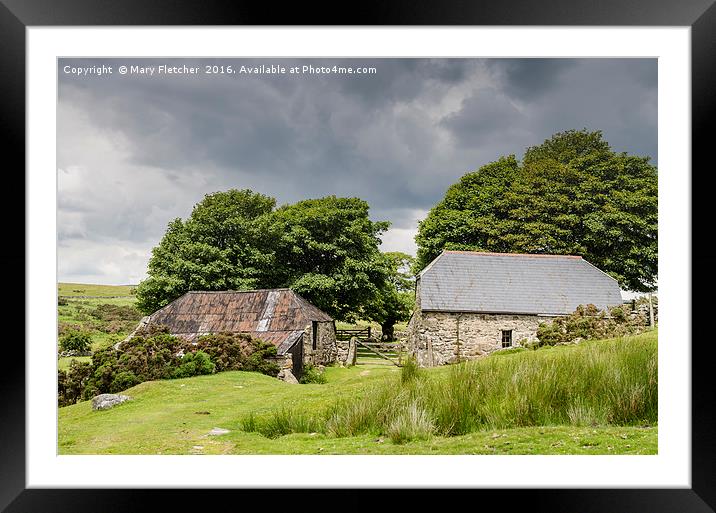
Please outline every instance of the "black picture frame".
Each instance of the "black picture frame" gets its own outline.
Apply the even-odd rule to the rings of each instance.
[[[16,171],[25,168],[25,28],[34,26],[292,25],[486,25],[527,26],[550,25],[591,26],[691,26],[692,120],[692,168],[701,172],[683,171],[692,181],[692,235],[710,232],[698,228],[710,220],[710,188],[704,183],[711,146],[708,128],[716,112],[716,7],[713,0],[555,0],[546,3],[529,0],[493,0],[489,2],[441,1],[390,2],[366,1],[348,6],[349,17],[328,6],[294,3],[278,9],[268,3],[225,2],[217,0],[181,3],[171,0],[0,0],[0,110],[3,129],[2,145],[7,167],[3,175],[7,199],[4,203],[6,250],[0,255],[12,292],[12,305],[25,304],[19,269],[32,274],[25,261],[25,226],[17,222],[18,211],[24,211],[25,186],[24,175]],[[635,512],[707,512],[716,508],[716,389],[709,378],[712,364],[709,354],[709,334],[694,322],[693,333],[684,333],[684,345],[691,343],[692,365],[692,485],[690,489],[528,489],[470,490],[486,506],[498,500],[502,511],[520,507],[528,511]],[[11,365],[4,365],[0,375],[0,418],[0,509],[10,512],[41,511],[140,511],[157,508],[152,503],[158,499],[166,511],[176,505],[182,511],[230,500],[246,505],[265,496],[266,490],[221,490],[25,489],[25,376],[24,353],[15,348]],[[692,319],[708,319],[710,306],[705,299],[714,289],[713,269],[716,259],[708,250],[708,245],[691,245],[692,275],[700,278],[692,282],[691,310]],[[319,493],[329,508],[364,499],[365,490],[324,490]],[[269,505],[290,504],[287,491],[272,490]],[[409,497],[419,500],[433,490],[412,490]],[[4,342],[17,344],[15,333]],[[695,343],[703,330],[703,340]]]

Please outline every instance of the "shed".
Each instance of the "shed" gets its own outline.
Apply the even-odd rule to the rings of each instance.
[[[291,367],[296,378],[301,376],[304,363],[325,364],[334,362],[337,354],[334,322],[330,316],[289,288],[240,291],[190,291],[152,314],[146,321],[151,324],[162,324],[168,327],[171,334],[192,341],[201,335],[226,332],[235,333],[245,333],[276,346],[278,355]]]

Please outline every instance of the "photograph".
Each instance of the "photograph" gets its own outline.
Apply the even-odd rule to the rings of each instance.
[[[659,456],[659,58],[648,57],[221,57],[58,57],[56,73],[56,309],[57,455],[584,455]]]
[[[711,217],[704,177],[716,83],[713,0],[613,3],[558,0],[539,6],[523,1],[402,5],[362,4],[348,21],[305,5],[280,11],[242,3],[194,5],[162,1],[91,4],[69,0],[0,0],[2,108],[7,164],[8,243],[6,262],[9,278],[24,275],[24,298],[10,282],[6,293],[25,302],[24,353],[10,344],[0,382],[4,401],[0,461],[0,512],[146,511],[157,498],[168,508],[196,509],[225,498],[244,505],[261,495],[365,500],[367,493],[395,490],[417,499],[445,492],[498,500],[506,510],[631,512],[714,511],[714,388],[709,383],[710,345],[700,337],[708,315],[712,257],[698,235]]]

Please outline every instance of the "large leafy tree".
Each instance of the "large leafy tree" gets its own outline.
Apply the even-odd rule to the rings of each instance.
[[[363,306],[372,301],[378,294],[389,274],[389,268],[379,249],[381,233],[388,228],[389,222],[372,222],[368,216],[369,206],[366,202],[357,198],[341,198],[330,196],[325,198],[307,200],[278,208],[273,215],[273,229],[282,235],[276,247],[276,272],[282,282],[331,315],[341,320],[354,320]]]
[[[420,223],[416,240],[418,247],[416,270],[422,269],[444,249],[580,255],[617,279],[623,289],[644,292],[654,289],[658,267],[657,240],[657,169],[649,163],[649,158],[613,152],[600,132],[570,130],[556,134],[540,145],[528,148],[521,163],[513,156],[504,157],[464,176],[449,188],[443,200],[432,209],[425,220]]]
[[[415,305],[414,292],[414,277],[411,271],[414,259],[409,255],[399,252],[386,252],[384,256],[389,270],[389,274],[375,299],[369,303],[363,310],[363,317],[378,322],[381,326],[382,335],[384,340],[394,340],[394,325],[398,322],[408,320]]]
[[[272,225],[270,217],[275,205],[275,199],[247,190],[231,190],[205,196],[194,208],[189,218],[185,222],[178,218],[170,222],[164,237],[153,250],[148,266],[148,278],[139,284],[136,295],[138,307],[147,314],[163,306],[190,290],[206,290],[210,291],[250,289],[272,283],[270,269],[273,263],[274,254],[264,249],[275,243],[276,235],[271,230]]]
[[[161,242],[154,249],[148,268],[149,277],[138,286],[138,306],[146,313],[152,312],[190,290],[247,290],[261,288],[291,287],[317,306],[338,319],[352,320],[364,305],[375,297],[388,275],[388,267],[379,250],[380,233],[388,227],[387,222],[373,222],[369,219],[367,203],[359,199],[329,197],[304,201],[275,209],[275,199],[247,190],[232,190],[208,195],[196,206],[187,220],[176,219],[171,222]]]

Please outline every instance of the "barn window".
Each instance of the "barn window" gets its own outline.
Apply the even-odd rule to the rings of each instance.
[[[316,351],[317,345],[317,340],[318,322],[316,321],[312,321],[312,349]]]
[[[502,346],[503,348],[512,346],[512,330],[502,330]]]

